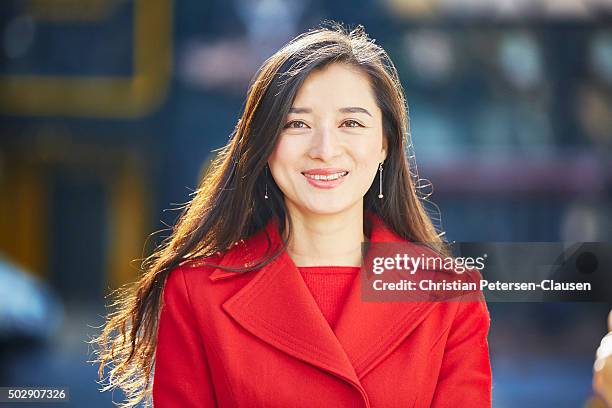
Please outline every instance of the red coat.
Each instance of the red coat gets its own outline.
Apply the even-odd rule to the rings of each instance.
[[[356,279],[334,331],[329,326],[290,257],[284,253],[261,269],[244,274],[237,274],[190,261],[171,272],[165,286],[158,335],[152,399],[156,408],[177,407],[414,407],[464,407],[491,407],[491,375],[487,339],[490,320],[485,302],[361,302],[360,297],[360,279]],[[219,260],[222,265],[245,265],[257,259],[265,251],[267,243],[263,231],[236,245]],[[370,242],[405,242],[372,214],[373,225]],[[273,244],[281,242],[274,219],[265,229],[270,234]]]

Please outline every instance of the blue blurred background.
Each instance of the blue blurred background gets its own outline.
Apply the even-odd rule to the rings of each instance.
[[[451,241],[612,241],[612,0],[335,0],[87,0],[5,0],[0,8],[0,386],[69,386],[72,406],[110,407],[122,394],[98,393],[89,340],[103,323],[105,296],[112,289],[138,278],[139,261],[168,234],[162,230],[175,221],[179,204],[186,203],[214,149],[224,146],[241,112],[249,79],[266,58],[293,36],[328,19],[365,26],[367,32],[388,51],[397,66],[406,91],[419,173],[436,186],[431,200],[441,208],[441,226]],[[595,303],[489,304],[492,317],[490,340],[494,380],[494,407],[580,407],[589,399],[594,352],[606,330],[605,317],[610,305]]]

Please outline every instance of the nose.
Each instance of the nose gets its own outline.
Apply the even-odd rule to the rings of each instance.
[[[337,136],[333,130],[326,126],[321,126],[316,129],[313,135],[309,155],[313,159],[319,159],[323,161],[329,161],[340,154],[341,147],[338,142]]]

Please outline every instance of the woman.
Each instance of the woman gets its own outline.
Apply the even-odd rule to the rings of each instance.
[[[491,377],[487,341],[489,316],[484,302],[361,302],[360,279],[354,279],[361,266],[361,242],[422,242],[438,248],[441,242],[416,193],[416,167],[409,165],[405,151],[410,147],[405,99],[395,67],[384,50],[368,38],[361,27],[349,32],[338,26],[311,31],[295,38],[265,62],[250,85],[244,110],[229,143],[221,151],[165,245],[150,261],[148,270],[134,288],[119,294],[117,312],[112,315],[99,339],[101,371],[107,363],[114,362],[106,389],[121,386],[134,403],[152,394],[155,407],[286,407],[343,406],[486,407],[491,405]]]

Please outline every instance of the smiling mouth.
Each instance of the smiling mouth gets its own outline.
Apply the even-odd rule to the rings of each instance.
[[[305,177],[312,180],[325,181],[330,181],[339,179],[346,176],[350,172],[346,171],[341,171],[343,172],[339,172],[327,175],[317,174],[302,173]]]

